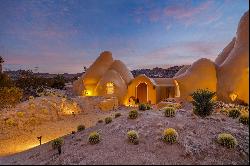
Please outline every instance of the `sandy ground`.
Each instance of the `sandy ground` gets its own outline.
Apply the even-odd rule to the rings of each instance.
[[[27,151],[6,157],[0,158],[0,164],[92,164],[156,164],[219,164],[231,164],[235,165],[242,164],[246,165],[249,164],[249,130],[248,126],[240,124],[237,119],[232,119],[222,114],[216,113],[209,117],[202,119],[192,114],[190,104],[187,104],[184,108],[178,111],[175,117],[171,118],[164,117],[162,112],[150,110],[151,111],[140,112],[138,119],[132,120],[127,118],[128,111],[124,109],[119,110],[123,116],[113,119],[112,123],[108,124],[100,123],[81,132],[74,134],[69,134],[64,137],[64,144],[62,148],[62,153],[59,157],[56,150],[52,150],[51,143],[47,143]],[[217,135],[222,132],[228,132],[235,136],[238,141],[238,146],[234,149],[228,149],[221,146],[216,142]],[[172,127],[176,129],[179,134],[179,138],[178,143],[171,145],[163,143],[160,138],[164,128]],[[91,145],[87,142],[88,134],[93,131],[99,131],[101,134],[101,142],[95,145]],[[132,129],[138,131],[139,135],[139,144],[135,145],[128,143],[127,136],[127,131]]]
[[[105,112],[101,111],[98,107],[99,102],[103,98],[98,97],[88,98],[76,98],[73,100],[79,104],[78,114],[76,112],[75,116],[71,115],[61,115],[57,117],[54,109],[52,109],[48,106],[46,106],[50,112],[46,115],[41,112],[41,107],[44,107],[46,104],[41,103],[42,98],[35,98],[34,102],[36,106],[34,110],[28,110],[28,101],[20,104],[13,110],[9,110],[4,113],[0,116],[0,156],[4,156],[23,151],[39,145],[38,136],[42,136],[42,143],[45,143],[56,138],[67,134],[73,132],[71,131],[76,131],[78,125],[83,124],[87,128],[95,125],[99,119],[103,119],[107,116],[112,114],[115,112]],[[18,124],[14,126],[9,126],[4,123],[4,118],[5,120],[7,116],[15,120]],[[55,97],[46,97],[48,101],[52,99],[53,101],[58,103],[61,98]],[[37,123],[31,124],[25,123],[30,121],[31,117],[35,117]],[[17,110],[24,112],[24,117],[17,117]]]

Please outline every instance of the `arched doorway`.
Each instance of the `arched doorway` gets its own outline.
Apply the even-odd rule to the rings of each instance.
[[[148,91],[147,84],[145,83],[140,83],[136,88],[136,95],[139,100],[140,103],[146,103],[147,101],[147,92],[148,94],[147,89]]]

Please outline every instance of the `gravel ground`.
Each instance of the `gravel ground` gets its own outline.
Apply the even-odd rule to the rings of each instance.
[[[241,164],[245,165],[249,164],[249,130],[248,126],[240,124],[237,119],[232,119],[219,113],[215,113],[209,117],[203,119],[196,116],[190,111],[192,106],[187,103],[184,108],[177,111],[176,117],[171,118],[163,117],[163,112],[154,110],[144,111],[140,111],[138,119],[132,120],[127,118],[129,112],[126,108],[119,110],[123,116],[113,119],[111,124],[99,123],[95,126],[88,128],[81,132],[64,136],[64,144],[62,148],[62,154],[58,155],[56,150],[53,150],[50,142],[24,152],[5,157],[0,158],[0,164],[77,164],[82,165],[89,164],[93,165],[100,164],[140,164],[144,165],[153,164],[193,164],[197,165],[204,164],[231,164],[236,165]],[[219,145],[216,141],[217,135],[223,132],[227,132],[232,134],[238,140],[238,146],[234,149],[228,149]],[[172,145],[161,142],[161,135],[164,129],[169,127],[175,128],[179,135],[178,143]],[[101,143],[94,145],[90,145],[87,140],[88,134],[93,131],[99,131],[101,135]],[[128,143],[127,136],[127,131],[132,129],[138,131],[139,135],[139,144],[136,145]]]

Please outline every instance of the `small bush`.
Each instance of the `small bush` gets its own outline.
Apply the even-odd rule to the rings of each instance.
[[[110,117],[106,117],[105,120],[106,125],[107,124],[112,122],[112,118]]]
[[[175,129],[171,128],[168,128],[164,130],[162,139],[163,141],[163,142],[172,144],[176,142],[177,142],[178,136],[178,134]]]
[[[56,138],[56,139],[52,141],[52,148],[55,149],[56,149],[62,146],[63,144],[63,139],[61,138]]]
[[[15,120],[10,118],[6,120],[6,124],[11,127],[14,126],[16,126],[18,124],[14,121]]]
[[[5,87],[0,87],[0,109],[3,108],[12,107],[19,103],[22,98],[23,94],[23,92],[20,88],[14,87],[9,87],[11,88]]]
[[[240,115],[239,122],[243,124],[248,125],[249,123],[249,114],[248,113],[244,113]]]
[[[130,130],[130,132],[129,130],[127,134],[129,142],[134,144],[138,144],[139,142],[139,137],[137,132],[133,130]]]
[[[138,116],[138,111],[137,110],[133,110],[129,112],[129,114],[128,118],[131,119],[136,119]]]
[[[151,109],[151,105],[149,104],[145,104],[146,106],[146,110],[150,110]]]
[[[85,130],[85,126],[84,125],[80,125],[78,126],[77,127],[77,131],[79,132]]]
[[[103,121],[104,120],[100,119],[99,118],[98,123],[103,123]]]
[[[222,145],[223,146],[227,147],[228,148],[233,148],[237,145],[237,141],[236,138],[234,138],[231,134],[223,133],[221,134],[219,134],[217,139],[218,143]]]
[[[88,138],[89,143],[91,144],[95,144],[99,143],[101,138],[99,133],[95,131],[95,132],[90,133],[89,137]]]
[[[240,110],[236,108],[231,109],[229,111],[229,115],[228,113],[229,117],[235,118],[234,119],[239,117],[240,115]]]
[[[116,113],[115,116],[115,118],[117,118],[121,116],[121,113]]]
[[[20,118],[22,118],[24,115],[24,113],[22,112],[17,112],[17,116]]]
[[[220,112],[223,114],[228,116],[229,112],[229,110],[224,108],[220,109]]]
[[[144,111],[148,108],[147,107],[146,104],[142,103],[140,103],[138,107],[139,110]]]
[[[171,107],[168,107],[164,108],[164,113],[166,117],[174,117],[176,112],[175,108]]]
[[[206,89],[198,89],[198,90],[192,93],[191,96],[193,100],[192,103],[194,107],[194,109],[193,110],[195,114],[199,116],[204,117],[211,115],[214,109],[215,102],[213,100],[216,94],[215,92],[212,92]]]

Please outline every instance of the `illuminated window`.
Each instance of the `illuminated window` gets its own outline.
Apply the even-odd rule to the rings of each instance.
[[[106,85],[107,94],[113,94],[114,92],[114,84],[112,82],[108,82]]]

